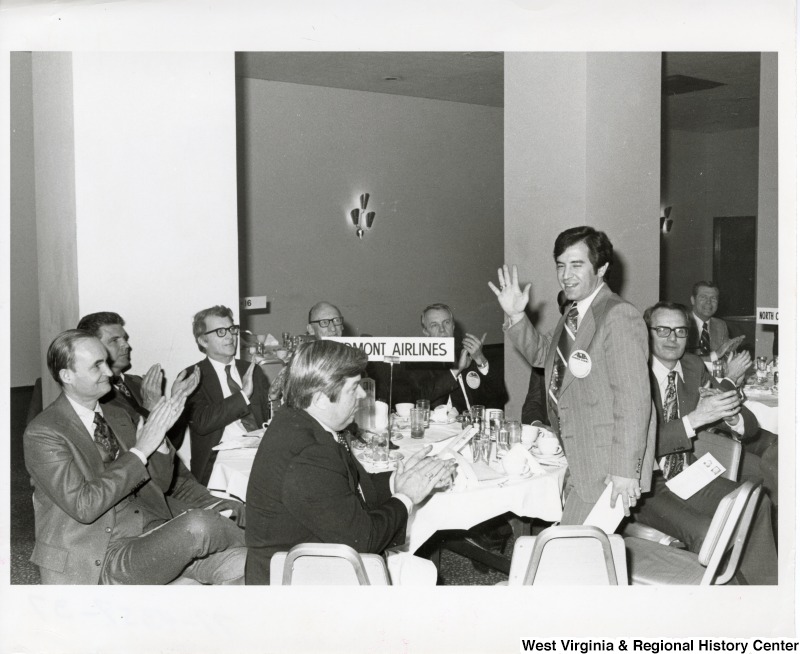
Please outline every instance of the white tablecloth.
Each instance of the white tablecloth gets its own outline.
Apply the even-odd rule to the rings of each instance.
[[[779,427],[779,412],[777,395],[772,398],[768,397],[747,399],[744,404],[755,416],[758,421],[760,427],[777,435]]]
[[[439,492],[434,494],[412,512],[407,529],[407,544],[409,552],[414,552],[438,530],[468,529],[488,519],[510,512],[522,517],[534,517],[549,521],[559,520],[562,512],[562,498],[561,493],[566,467],[548,469],[544,474],[524,479],[511,480],[504,478],[481,482],[477,488],[460,491]],[[256,449],[239,449],[219,452],[208,486],[212,490],[221,491],[245,501],[248,480]],[[426,444],[460,432],[460,424],[444,426],[433,425],[427,430],[425,439],[411,439],[407,432],[401,432],[404,437],[396,441],[406,458]]]

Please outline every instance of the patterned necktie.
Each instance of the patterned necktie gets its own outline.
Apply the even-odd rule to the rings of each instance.
[[[136,412],[138,414],[146,418],[149,417],[149,412],[142,407],[128,388],[122,378],[117,378],[111,383],[114,387],[125,399],[128,403]]]
[[[669,373],[667,387],[663,407],[663,413],[664,423],[679,419],[678,410],[676,380],[677,372],[673,370]],[[665,455],[663,459],[662,466],[665,479],[669,480],[683,470],[686,465],[686,452],[680,453],[673,453]]]
[[[703,322],[702,332],[700,338],[700,347],[699,347],[701,355],[707,355],[711,352],[710,341],[710,336],[708,328],[708,322]]]
[[[569,357],[577,332],[577,323],[578,315],[577,304],[573,303],[569,310],[557,345],[555,358],[548,393],[548,399],[555,414],[558,415],[558,394],[560,390]]]
[[[248,413],[244,416],[240,418],[240,420],[246,432],[251,432],[260,429],[252,413],[252,410],[248,410]],[[240,393],[242,389],[236,381],[232,378],[231,371],[231,365],[229,364],[225,366],[226,380],[231,393],[232,394]]]
[[[104,418],[99,412],[95,412],[94,419],[95,430],[93,437],[103,460],[106,463],[114,461],[119,453],[119,442],[108,424]]]

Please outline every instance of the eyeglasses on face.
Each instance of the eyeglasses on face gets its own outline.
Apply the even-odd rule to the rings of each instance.
[[[240,332],[240,325],[233,325],[223,328],[219,328],[208,331],[203,334],[208,335],[214,333],[221,338],[225,337],[226,333],[229,332],[234,336],[238,335]]]
[[[651,330],[656,332],[657,336],[663,338],[667,338],[671,333],[675,334],[676,338],[685,338],[688,336],[689,330],[687,327],[682,327],[672,328],[665,326],[657,326],[655,327],[651,327]]]
[[[336,318],[315,320],[309,321],[311,323],[316,323],[320,325],[320,327],[324,328],[328,327],[331,323],[335,326],[339,326],[343,325],[343,319],[340,315],[340,317],[334,317]]]

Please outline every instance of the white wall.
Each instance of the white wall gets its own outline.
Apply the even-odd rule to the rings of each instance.
[[[10,139],[11,166],[10,175],[10,237],[13,245],[10,249],[10,344],[10,383],[11,387],[32,385],[41,372],[41,355],[39,337],[38,263],[36,253],[36,212],[33,131],[33,111],[31,53],[15,52],[10,55],[11,88],[10,101],[11,134]]]
[[[240,137],[240,218],[243,295],[268,295],[271,312],[252,312],[245,321],[255,333],[304,332],[309,307],[323,298],[340,306],[351,334],[419,335],[419,312],[431,301],[445,302],[454,307],[457,319],[472,333],[488,332],[487,342],[502,343],[502,314],[486,284],[502,260],[503,226],[503,109],[401,96],[247,79],[241,79],[239,95]],[[359,242],[348,216],[361,192],[370,192],[369,209],[376,212],[374,226]]]
[[[237,249],[235,91],[233,54],[159,53],[52,54],[34,53],[34,111],[36,118],[36,179],[43,348],[60,331],[75,326],[80,315],[101,310],[118,311],[126,320],[133,347],[133,372],[144,372],[152,363],[161,362],[170,378],[181,368],[201,358],[191,334],[191,316],[198,310],[216,303],[238,306],[238,254]],[[55,395],[52,388],[45,391],[45,403]]]
[[[530,309],[537,327],[548,333],[559,319],[556,297],[559,290],[552,255],[553,242],[561,230],[587,223],[608,233],[621,266],[611,273],[610,286],[642,310],[658,298],[658,234],[660,167],[660,104],[661,70],[659,53],[597,54],[571,53],[505,53],[505,261],[519,265],[521,282],[532,284]],[[506,347],[506,382],[510,396],[507,414],[518,415],[527,390],[530,369],[515,350]]]

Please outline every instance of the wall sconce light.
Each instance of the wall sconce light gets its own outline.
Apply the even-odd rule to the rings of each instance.
[[[666,234],[670,232],[673,224],[673,220],[669,217],[671,213],[672,207],[668,206],[662,210],[662,215],[660,219],[660,227],[662,234]]]
[[[362,227],[362,217],[364,218],[363,223],[367,229],[371,229],[375,216],[375,211],[366,212],[370,193],[364,193],[360,195],[360,208],[355,208],[350,211],[350,218],[355,228],[356,226],[356,233],[359,239],[363,239],[364,230]]]

